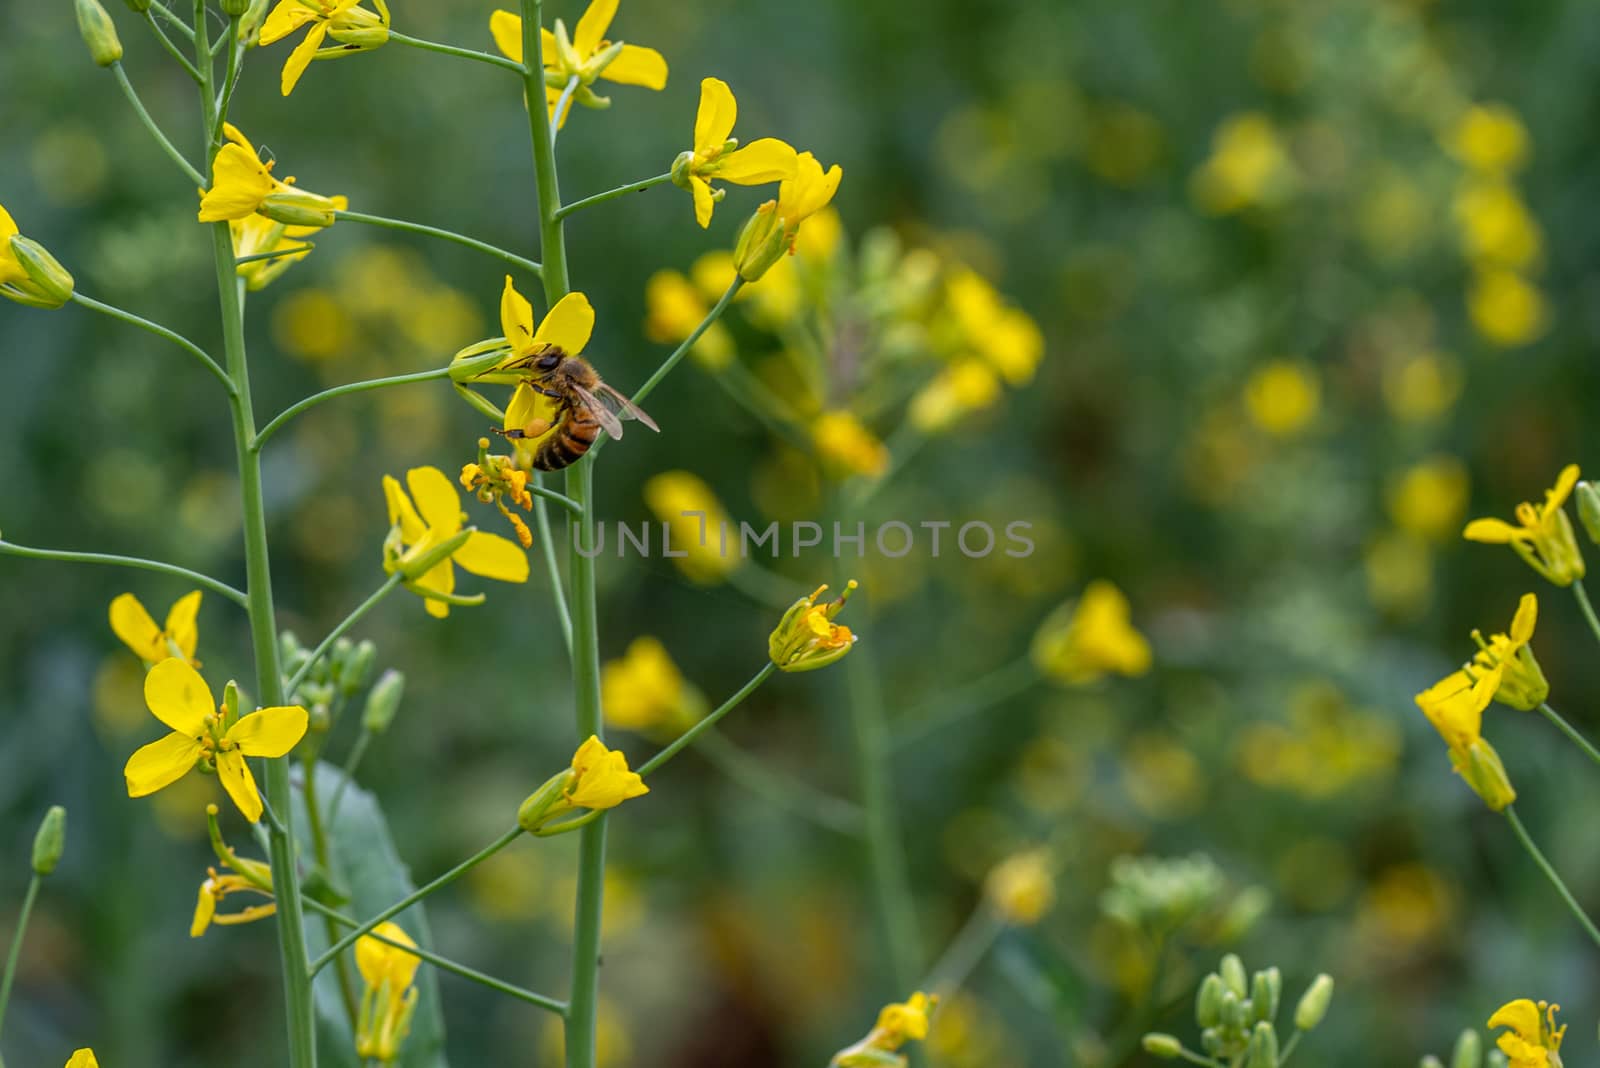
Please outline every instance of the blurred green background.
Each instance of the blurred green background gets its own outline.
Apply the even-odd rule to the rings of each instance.
[[[1320,969],[1340,981],[1331,1018],[1299,1055],[1313,1063],[1413,1063],[1515,996],[1567,1005],[1572,1064],[1593,1058],[1593,953],[1504,827],[1457,779],[1411,696],[1471,653],[1470,629],[1503,630],[1524,591],[1544,602],[1535,647],[1568,718],[1598,730],[1596,656],[1575,605],[1505,551],[1461,542],[1460,524],[1539,497],[1564,462],[1592,462],[1600,222],[1590,208],[1600,156],[1600,14],[1591,3],[1261,2],[730,3],[624,4],[612,35],[661,49],[673,71],[663,93],[613,86],[611,110],[577,112],[558,142],[567,200],[661,172],[690,141],[699,77],[721,76],[740,97],[740,136],[779,135],[846,173],[836,204],[853,247],[875,227],[976,271],[1037,322],[1047,342],[1034,378],[906,453],[865,517],[1033,522],[1034,557],[787,558],[771,565],[797,587],[862,578],[848,621],[902,728],[955,688],[1023,656],[1040,620],[1096,577],[1121,587],[1156,654],[1147,676],[1072,688],[1042,682],[899,750],[893,770],[927,963],[954,933],[1001,856],[1046,838],[1062,850],[1057,908],[1036,928],[1008,932],[934,1032],[930,1061],[951,1066],[1138,1064],[1128,1038],[1147,1025],[1193,1036],[1184,990],[1223,950],[1212,932],[1185,925],[1150,1005],[1151,943],[1101,908],[1115,856],[1209,854],[1223,876],[1215,907],[1258,885],[1272,908],[1233,942],[1250,966],[1281,965],[1294,994]],[[269,924],[186,935],[195,889],[210,858],[198,812],[214,785],[195,777],[150,801],[125,797],[121,763],[156,731],[139,698],[139,666],[105,624],[110,598],[131,589],[159,616],[188,588],[156,576],[0,558],[0,936],[21,902],[30,837],[47,804],[70,809],[69,851],[36,911],[5,1033],[9,1064],[52,1065],[91,1043],[109,1068],[280,1063],[277,957]],[[686,753],[612,823],[602,1023],[612,1065],[816,1065],[867,1030],[879,1005],[908,993],[887,982],[860,843],[797,820]],[[44,312],[0,306],[0,532],[24,544],[158,556],[242,583],[231,439],[217,386],[173,347],[75,307]],[[216,345],[215,294],[193,195],[81,47],[68,3],[10,6],[0,50],[0,204],[75,273],[80,290]],[[425,879],[492,837],[573,746],[565,657],[539,572],[440,624],[399,594],[357,629],[409,676],[403,712],[362,766],[412,870]],[[288,100],[276,91],[282,44],[250,54],[233,121],[312,191],[348,194],[354,209],[448,227],[538,256],[525,116],[504,71],[395,46],[312,68]],[[263,418],[325,385],[433,367],[497,328],[502,267],[463,249],[343,222],[249,306],[257,411]],[[439,385],[348,397],[303,416],[266,449],[276,592],[284,624],[312,642],[381,581],[382,474],[469,461],[484,421]],[[596,476],[603,516],[639,523],[652,474],[693,470],[740,520],[826,516],[786,446],[689,362],[646,405],[664,430],[610,446]],[[733,188],[704,233],[684,193],[668,185],[571,217],[572,278],[600,315],[588,356],[621,389],[638,385],[670,349],[646,335],[646,279],[724,248],[767,191]],[[436,948],[480,968],[559,995],[566,969],[575,842],[523,842],[429,905]],[[653,634],[713,704],[759,668],[776,610],[725,584],[692,582],[670,560],[601,561],[603,656]],[[1540,719],[1495,708],[1486,719],[1530,826],[1584,902],[1600,903],[1600,863],[1581,813],[1600,801],[1590,766]],[[770,682],[724,730],[745,751],[841,797],[855,791],[844,666]],[[557,1064],[558,1039],[544,1014],[447,977],[441,985],[455,1062]],[[127,70],[154,114],[189,149],[198,139],[190,85],[120,3]],[[488,4],[397,2],[394,27],[418,37],[489,49]],[[244,619],[209,594],[200,619],[207,678],[250,675]],[[826,335],[831,384],[848,388],[850,355],[914,390],[928,367]],[[761,373],[778,340],[747,312],[729,320],[742,360]],[[901,414],[891,405],[864,418],[893,444]],[[850,303],[838,296],[817,321],[838,328]],[[656,743],[617,732],[636,764]]]

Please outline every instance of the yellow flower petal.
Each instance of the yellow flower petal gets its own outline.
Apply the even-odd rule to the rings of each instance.
[[[713,150],[719,150],[729,137],[736,121],[737,111],[736,101],[728,85],[720,79],[709,77],[702,80],[701,94],[694,131],[694,147],[697,153]]]
[[[180,779],[192,769],[202,754],[202,746],[197,739],[177,733],[171,733],[136,750],[125,764],[124,775],[129,796],[135,798],[149,795]]]
[[[578,355],[588,343],[594,326],[595,313],[586,296],[581,291],[565,294],[550,310],[533,335],[533,345],[535,349],[545,345],[554,345],[570,355]]]
[[[593,0],[577,23],[572,43],[580,59],[585,61],[597,51],[617,11],[618,0]]]
[[[262,22],[257,42],[263,46],[275,43],[317,17],[310,8],[297,0],[281,0]]]
[[[515,543],[499,535],[475,531],[453,556],[454,562],[473,574],[501,581],[520,583],[528,580],[529,564],[526,553]]]
[[[1522,536],[1521,529],[1496,518],[1486,518],[1470,521],[1461,535],[1467,540],[1483,543],[1496,544],[1506,544]]]
[[[245,758],[237,751],[218,752],[216,759],[216,768],[218,779],[241,813],[252,823],[259,822],[264,809],[255,781]]]
[[[152,714],[174,731],[193,739],[205,734],[207,717],[216,714],[217,704],[208,686],[196,670],[183,660],[169,657],[156,664],[147,674],[144,686],[145,700]]]
[[[99,1064],[93,1051],[88,1048],[82,1048],[75,1051],[64,1068],[99,1068]]]
[[[190,929],[191,938],[201,937],[209,927],[215,914],[216,908],[216,899],[212,893],[210,879],[202,883],[199,890],[197,902]]]
[[[139,600],[132,593],[125,593],[112,600],[109,611],[110,625],[117,637],[145,662],[154,663],[163,660],[169,655],[161,630]]]
[[[1561,507],[1570,495],[1579,477],[1579,467],[1575,464],[1569,464],[1564,467],[1558,476],[1555,486],[1548,492],[1545,507],[1547,512]]]
[[[273,191],[277,184],[269,173],[269,169],[250,148],[231,142],[222,147],[215,158],[212,168],[212,186],[202,197],[198,215],[199,222],[213,222],[243,218],[257,211],[265,197]]]
[[[430,599],[426,599],[424,603],[426,611],[431,615],[437,618],[446,618],[449,614],[450,605],[446,602]]]
[[[418,515],[413,504],[398,481],[391,476],[385,475],[383,479],[383,486],[391,525],[399,524],[403,541],[409,545],[418,543],[426,534],[426,526]]]
[[[791,230],[803,220],[830,203],[842,178],[842,168],[836,164],[825,172],[811,152],[805,152],[798,155],[796,176],[780,185],[777,211]]]
[[[311,61],[327,32],[327,23],[319,21],[311,27],[306,36],[295,48],[287,59],[282,70],[281,81],[281,94],[285,97],[289,96]]]
[[[497,9],[491,15],[489,23],[490,32],[497,47],[506,57],[520,64],[523,59],[523,51],[521,35],[521,17],[513,13],[502,9]]]
[[[389,982],[392,994],[398,995],[412,984],[420,959],[416,955],[364,934],[357,942],[355,949],[357,967],[366,985],[375,990]],[[415,947],[416,943],[400,926],[392,922],[386,922],[377,926],[372,933],[405,946]]]
[[[431,591],[446,595],[453,594],[455,587],[455,575],[453,562],[445,560],[415,581],[413,585],[423,591]],[[449,612],[450,605],[446,602],[425,597],[425,606],[428,613],[438,618],[445,618]]]
[[[193,659],[198,643],[197,615],[202,601],[202,591],[195,590],[179,599],[171,608],[166,619],[165,633],[178,648],[186,659]]]
[[[668,65],[663,56],[653,48],[625,44],[615,58],[606,66],[601,75],[606,80],[620,84],[640,86],[654,90],[664,89],[668,79]]]
[[[1537,598],[1533,593],[1522,595],[1517,611],[1509,628],[1509,637],[1518,644],[1523,644],[1530,640],[1534,634],[1537,617]]]
[[[502,295],[500,314],[503,334],[518,355],[530,351],[533,339],[534,319],[531,303],[515,289],[511,276],[507,274]]]
[[[793,147],[776,138],[762,138],[720,158],[715,177],[739,184],[750,185],[781,181],[795,177],[797,169],[797,153]]]
[[[296,706],[277,706],[263,709],[241,717],[227,733],[226,738],[234,742],[245,756],[277,758],[288,754],[305,734],[308,726],[308,714],[304,708]]]
[[[432,534],[439,540],[451,538],[461,529],[462,519],[460,496],[450,479],[437,467],[424,466],[410,469],[407,473],[407,485],[420,513]]]
[[[707,228],[712,217],[715,203],[711,188],[708,182],[696,175],[691,175],[690,180],[696,220],[702,228]]]
[[[1541,1018],[1537,1006],[1532,1000],[1524,998],[1514,1000],[1505,1004],[1492,1015],[1487,1023],[1488,1028],[1507,1027],[1520,1036],[1531,1038],[1536,1041],[1540,1031]]]

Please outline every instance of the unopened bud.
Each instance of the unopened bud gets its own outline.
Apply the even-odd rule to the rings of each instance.
[[[781,259],[787,247],[785,229],[776,213],[776,203],[770,201],[757,210],[744,225],[737,240],[734,256],[734,264],[739,276],[747,282],[757,281]]]
[[[73,277],[44,247],[34,240],[18,235],[12,235],[9,240],[11,252],[22,267],[32,285],[32,289],[46,302],[48,307],[60,307],[71,299],[75,286]]]
[[[57,804],[47,811],[37,831],[32,850],[32,869],[38,876],[47,876],[54,871],[64,851],[66,810]]]
[[[1153,1056],[1163,1059],[1174,1059],[1181,1055],[1182,1045],[1178,1038],[1170,1034],[1152,1032],[1144,1035],[1141,1042],[1143,1050]]]
[[[1317,976],[1302,996],[1295,1010],[1294,1021],[1296,1028],[1302,1031],[1309,1031],[1315,1029],[1325,1017],[1334,988],[1334,981],[1328,974],[1322,973]]]
[[[75,0],[76,15],[81,34],[95,63],[103,68],[119,61],[123,55],[123,49],[109,14],[98,0]]]
[[[219,0],[219,4],[224,14],[232,18],[242,17],[250,7],[250,0]]]
[[[1248,981],[1246,971],[1241,959],[1235,954],[1229,953],[1222,958],[1218,972],[1227,988],[1233,992],[1241,999],[1245,998],[1248,994]]]
[[[1207,975],[1200,985],[1196,999],[1196,1019],[1200,1027],[1205,1028],[1216,1027],[1221,1021],[1221,1009],[1224,991],[1224,985],[1220,977],[1215,972]]]
[[[553,813],[564,799],[564,791],[573,780],[574,774],[570,769],[565,769],[548,779],[537,791],[527,797],[519,807],[518,822],[521,828],[530,833],[536,833],[546,824]]]
[[[330,36],[349,48],[366,50],[379,47],[387,43],[390,36],[388,26],[373,25],[330,31]]]
[[[335,221],[335,206],[325,197],[292,191],[267,194],[257,212],[272,220],[293,226],[328,227]]]
[[[694,152],[687,150],[680,153],[674,160],[670,170],[672,184],[686,190],[692,189],[692,184],[690,180],[691,170],[695,157]]]
[[[401,672],[389,668],[380,677],[369,694],[362,715],[362,729],[373,734],[380,734],[386,731],[393,721],[404,693],[405,677]]]
[[[1600,545],[1600,492],[1593,483],[1586,480],[1578,483],[1575,489],[1576,504],[1580,522],[1592,542]]]
[[[1259,1022],[1255,1028],[1250,1045],[1249,1068],[1278,1068],[1279,1060],[1279,1045],[1275,1030],[1270,1022]]]
[[[375,644],[369,640],[363,640],[352,649],[340,663],[337,678],[341,691],[346,698],[353,697],[365,684],[371,672],[377,650]]]
[[[1435,1056],[1431,1054],[1424,1056],[1419,1063],[1419,1068],[1444,1068],[1443,1063]]]
[[[1482,1041],[1477,1031],[1469,1028],[1464,1030],[1458,1038],[1452,1053],[1451,1068],[1482,1068],[1483,1058]]]
[[[1272,1021],[1277,1016],[1281,992],[1281,975],[1277,967],[1272,967],[1266,970],[1255,973],[1252,984],[1251,1001],[1254,1019],[1258,1021]]]

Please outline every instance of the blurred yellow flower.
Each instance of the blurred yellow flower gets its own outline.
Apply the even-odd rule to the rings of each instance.
[[[198,642],[197,616],[202,598],[202,591],[196,590],[182,597],[170,607],[163,627],[158,627],[142,603],[131,593],[125,593],[112,600],[109,611],[110,625],[116,636],[147,664],[152,665],[176,655],[197,668],[200,663],[194,658]]]
[[[1529,146],[1528,132],[1516,112],[1503,104],[1473,105],[1464,111],[1446,138],[1447,147],[1459,161],[1473,170],[1492,174],[1513,171],[1520,168],[1527,158]]]
[[[357,940],[355,950],[356,964],[365,986],[357,1024],[355,1044],[357,1057],[388,1063],[397,1060],[409,1029],[417,998],[413,982],[421,958],[403,948],[417,945],[402,928],[393,922],[384,922]]]
[[[663,268],[651,275],[646,284],[646,335],[653,341],[665,344],[679,343],[688,338],[709,313],[710,305],[697,286],[680,272]],[[700,335],[689,354],[705,368],[716,370],[727,366],[734,356],[734,341],[725,324],[717,320]]]
[[[1000,398],[1002,386],[994,371],[984,362],[976,358],[965,358],[951,364],[912,397],[908,416],[916,428],[926,433],[942,432],[960,423],[963,416],[992,406]]]
[[[1278,437],[1292,437],[1306,430],[1316,417],[1320,404],[1321,387],[1315,372],[1310,366],[1294,360],[1275,360],[1260,366],[1246,384],[1244,392],[1245,407],[1252,421],[1259,429]]]
[[[1426,459],[1406,469],[1390,479],[1386,494],[1389,511],[1396,525],[1406,532],[1428,540],[1443,541],[1453,536],[1468,503],[1468,475],[1465,465],[1456,457],[1441,455]]]
[[[1496,346],[1507,348],[1518,347],[1534,341],[1546,331],[1549,314],[1546,299],[1539,288],[1516,272],[1502,269],[1490,269],[1479,272],[1467,295],[1468,313],[1473,326],[1481,336]]]
[[[1364,244],[1377,259],[1386,263],[1400,262],[1419,252],[1430,235],[1433,217],[1433,204],[1414,179],[1400,168],[1382,170],[1363,194],[1358,206],[1358,229]]]
[[[1497,1045],[1509,1060],[1509,1068],[1561,1068],[1562,1062],[1559,1051],[1567,1025],[1555,1026],[1555,1016],[1561,1006],[1541,1001],[1536,1003],[1529,999],[1517,999],[1503,1005],[1488,1019],[1487,1026],[1492,1029],[1505,1027],[1508,1031],[1497,1036]]]
[[[822,412],[813,422],[811,430],[813,442],[825,467],[832,471],[874,478],[880,476],[888,469],[890,458],[888,448],[852,413],[844,409]]]
[[[481,603],[482,594],[473,599],[455,596],[455,563],[474,574],[504,582],[524,583],[530,573],[526,554],[514,541],[465,526],[459,493],[440,469],[428,466],[409,469],[406,476],[410,497],[393,476],[384,475],[383,484],[391,529],[384,546],[385,572],[404,574],[406,587],[424,598],[426,610],[438,619],[448,616],[450,605]],[[436,560],[440,552],[453,543],[454,547]]]
[[[1542,257],[1543,237],[1541,228],[1513,187],[1504,181],[1479,180],[1466,183],[1456,194],[1453,207],[1460,229],[1467,258],[1481,268],[1500,267],[1520,270],[1528,268]]]
[[[1220,125],[1213,137],[1211,154],[1191,179],[1191,192],[1202,209],[1211,214],[1228,214],[1281,199],[1293,177],[1292,165],[1272,121],[1259,111],[1232,115]]]
[[[727,550],[728,514],[709,486],[695,474],[682,470],[669,470],[653,476],[645,483],[643,494],[648,507],[669,532],[673,561],[686,577],[697,583],[712,584],[720,582],[741,563],[737,552]]]
[[[905,1066],[907,1059],[895,1053],[908,1041],[926,1039],[932,1014],[939,998],[917,991],[906,1002],[889,1004],[881,1010],[875,1025],[865,1038],[835,1054],[829,1063],[829,1068],[870,1068],[874,1066]]]
[[[170,657],[156,664],[145,677],[144,696],[152,715],[173,730],[171,734],[134,752],[124,768],[129,797],[144,797],[174,783],[202,762],[216,772],[221,783],[246,819],[257,823],[264,808],[246,757],[279,758],[290,752],[305,734],[309,718],[303,707],[271,707],[228,721],[226,710],[221,711],[203,678],[184,660]]]
[[[1131,678],[1149,671],[1152,659],[1150,646],[1144,636],[1132,626],[1129,603],[1121,591],[1109,581],[1095,580],[1087,586],[1079,600],[1062,605],[1041,623],[1032,643],[1032,659],[1041,671],[1052,678],[1071,684],[1091,683],[1111,671]]]
[[[830,205],[815,212],[810,216],[805,227],[800,230],[795,240],[795,248],[799,258],[821,265],[830,260],[844,239],[844,226],[838,212]]]
[[[1453,767],[1492,810],[1499,811],[1516,799],[1516,794],[1509,781],[1497,752],[1481,735],[1482,713],[1492,700],[1503,673],[1499,668],[1473,676],[1463,669],[1454,672],[1417,696],[1416,703],[1446,743]]]
[[[1023,385],[1031,380],[1044,351],[1043,335],[1030,316],[1018,309],[1008,306],[990,283],[974,271],[959,267],[949,275],[944,289],[947,305],[968,345],[974,350],[1011,385]]]
[[[713,189],[709,182],[719,180],[745,185],[756,185],[779,181],[787,185],[796,177],[797,159],[794,147],[776,138],[762,138],[742,147],[730,137],[737,115],[737,103],[727,83],[713,77],[702,79],[700,101],[694,129],[693,148],[680,154],[672,169],[674,183],[692,193],[696,220],[704,228],[709,226],[715,203],[722,198],[722,191]]]
[[[1491,544],[1508,544],[1528,565],[1557,586],[1568,586],[1585,575],[1585,567],[1571,523],[1563,508],[1579,477],[1578,465],[1570,464],[1562,469],[1553,488],[1547,491],[1542,506],[1523,501],[1515,508],[1516,526],[1495,518],[1474,519],[1465,527],[1463,535],[1467,540]]]
[[[280,0],[260,26],[258,45],[268,46],[288,36],[309,23],[311,28],[286,59],[281,74],[281,94],[286,97],[290,94],[312,60],[340,58],[377,47],[387,42],[390,17],[385,0],[372,0],[377,13],[360,6],[359,0]],[[323,39],[332,36],[336,46],[320,49]]]
[[[1427,543],[1416,536],[1395,530],[1386,530],[1376,535],[1365,548],[1363,560],[1368,595],[1374,605],[1384,612],[1403,617],[1415,617],[1425,610],[1433,594],[1432,554]]]
[[[663,56],[652,48],[608,41],[605,36],[618,9],[618,0],[593,0],[577,22],[573,36],[569,40],[563,21],[556,19],[554,32],[541,28],[543,65],[547,75],[564,84],[575,76],[585,88],[598,78],[624,85],[639,86],[654,90],[664,89],[668,78],[668,66]],[[496,10],[490,17],[490,31],[500,51],[515,62],[523,62],[522,22],[520,16],[505,10]]]
[[[346,307],[334,294],[322,289],[302,289],[286,295],[273,309],[272,322],[274,339],[289,353],[311,360],[329,359],[351,352],[356,341],[356,327]]]
[[[1500,672],[1500,681],[1493,698],[1511,707],[1526,711],[1537,709],[1548,697],[1549,685],[1530,647],[1536,624],[1538,607],[1536,595],[1530,593],[1523,595],[1507,633],[1495,633],[1486,643],[1476,628],[1471,634],[1480,647],[1472,666],[1477,671],[1485,673]]]
[[[620,750],[610,750],[596,736],[591,736],[576,750],[571,763],[572,778],[562,793],[570,806],[599,810],[613,808],[626,800],[646,794],[649,790],[638,774],[630,770],[625,756]]]
[[[1025,927],[1037,923],[1049,910],[1055,901],[1055,868],[1048,850],[1038,849],[1009,856],[992,870],[986,881],[985,892],[991,905],[1009,923]]]
[[[1462,386],[1462,376],[1456,361],[1445,353],[1425,351],[1394,357],[1386,361],[1382,371],[1381,387],[1386,405],[1397,419],[1408,422],[1427,422],[1437,418],[1449,410],[1459,397]]]
[[[791,605],[769,636],[769,658],[781,670],[787,672],[803,672],[825,667],[843,658],[858,640],[848,627],[832,622],[842,610],[858,584],[852,578],[839,598],[819,605],[816,600],[829,588],[826,584]]]
[[[602,668],[602,685],[605,721],[611,726],[632,731],[666,731],[676,735],[699,720],[706,711],[705,698],[687,683],[661,642],[652,636],[641,636],[630,643],[623,657],[609,661]]]

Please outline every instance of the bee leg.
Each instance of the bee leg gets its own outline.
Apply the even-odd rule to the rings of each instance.
[[[530,382],[529,387],[536,392],[548,398],[558,400],[562,400],[564,396],[561,392],[553,389],[535,384]]]
[[[547,433],[553,424],[548,420],[537,417],[524,427],[508,429],[490,428],[496,433],[508,439],[515,440],[537,438]]]

